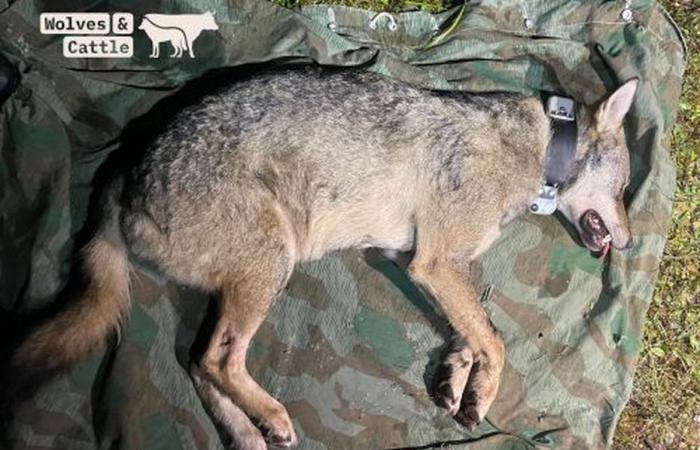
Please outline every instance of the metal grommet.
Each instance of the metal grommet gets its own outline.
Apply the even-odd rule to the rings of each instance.
[[[336,19],[334,10],[332,8],[328,8],[327,12],[328,14],[328,21],[329,19],[328,28],[332,31],[336,31],[337,27]]]
[[[628,8],[622,10],[621,17],[624,21],[628,23],[632,22],[633,18],[633,13],[631,9],[626,9]]]

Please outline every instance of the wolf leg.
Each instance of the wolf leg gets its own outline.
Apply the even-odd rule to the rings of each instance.
[[[243,279],[222,287],[219,309],[219,318],[206,350],[199,363],[202,375],[230,397],[233,403],[241,409],[250,417],[259,421],[266,433],[266,440],[274,445],[287,447],[295,444],[297,440],[291,420],[285,408],[254,381],[249,374],[245,365],[246,352],[250,341],[263,321],[272,302],[287,281],[290,272],[283,257],[276,266],[259,261],[252,262],[250,270]],[[252,273],[253,266],[259,268],[260,273]]]
[[[448,320],[458,337],[458,344],[449,355],[445,364],[448,368],[446,378],[438,382],[438,404],[442,405],[461,423],[472,430],[483,418],[496,397],[500,380],[500,374],[504,365],[504,345],[491,324],[474,291],[469,280],[456,265],[443,258],[438,258],[421,253],[420,249],[409,269],[410,276],[433,297],[436,304]]]
[[[234,447],[239,450],[266,450],[267,446],[261,433],[241,409],[232,402],[230,398],[225,395],[215,386],[209,381],[205,379],[197,366],[193,364],[190,369],[194,384],[201,399],[208,411],[216,420],[228,433],[232,440]]]
[[[182,40],[178,40],[174,39],[170,41],[170,42],[173,47],[173,54],[171,54],[171,57],[181,57],[183,53],[183,44]]]

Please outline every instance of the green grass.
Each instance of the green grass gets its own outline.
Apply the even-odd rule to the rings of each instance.
[[[678,112],[678,122],[672,133],[672,151],[677,171],[676,197],[673,209],[672,224],[657,280],[655,291],[644,328],[644,340],[631,399],[621,417],[615,437],[614,450],[650,449],[654,450],[689,449],[700,450],[700,163],[698,156],[700,147],[700,0],[661,0],[683,31],[689,45],[689,59]],[[449,6],[449,0],[274,0],[282,5],[293,7],[303,4],[324,3],[341,4],[380,11],[399,11],[409,9],[421,9],[431,12],[441,11]]]
[[[645,325],[644,344],[637,369],[632,397],[621,418],[616,435],[615,450],[640,449],[700,449],[700,196],[700,162],[698,158],[700,147],[700,18],[700,4],[697,0],[667,1],[662,2],[683,30],[689,45],[690,55],[679,108],[678,122],[673,131],[672,150],[677,172],[676,195],[673,211],[672,224],[659,273],[655,292]]]

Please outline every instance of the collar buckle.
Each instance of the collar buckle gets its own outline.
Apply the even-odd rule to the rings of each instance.
[[[550,185],[546,183],[541,183],[538,194],[529,207],[531,213],[541,215],[551,215],[556,211],[558,203],[557,199],[558,187],[554,185]]]
[[[573,99],[566,97],[553,95],[547,99],[546,109],[547,115],[554,120],[561,120],[569,122],[575,121],[575,103]]]

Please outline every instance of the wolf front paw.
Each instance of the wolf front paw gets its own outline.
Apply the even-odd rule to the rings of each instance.
[[[482,346],[483,350],[476,353],[469,348],[464,340],[456,339],[453,344],[438,373],[434,391],[434,397],[437,405],[441,407],[459,423],[471,430],[475,429],[484,418],[496,396],[500,381],[500,376],[504,363],[504,347],[500,338],[496,338],[487,346]]]
[[[454,416],[454,419],[459,423],[464,426],[471,431],[474,431],[484,418],[480,417],[479,413],[476,408],[476,405],[466,404],[467,405],[462,405]]]
[[[284,406],[278,403],[265,414],[265,416],[260,418],[261,426],[264,431],[265,441],[271,446],[279,448],[290,448],[296,445],[298,441],[292,422]]]
[[[471,351],[462,340],[455,340],[452,344],[451,348],[444,361],[439,367],[434,388],[434,398],[437,405],[445,410],[445,413],[454,416],[459,411],[464,390],[465,390],[473,362],[473,355]]]

